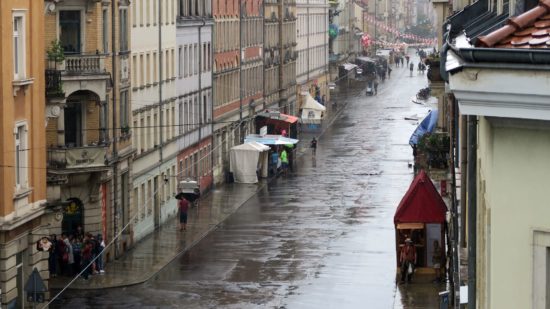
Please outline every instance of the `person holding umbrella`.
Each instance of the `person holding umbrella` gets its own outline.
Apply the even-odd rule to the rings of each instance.
[[[179,199],[178,205],[179,213],[180,231],[185,231],[188,217],[189,201],[182,195],[178,195]]]

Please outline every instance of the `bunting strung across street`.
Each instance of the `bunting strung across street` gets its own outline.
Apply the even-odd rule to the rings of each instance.
[[[393,34],[398,37],[415,41],[416,43],[420,43],[432,45],[437,42],[437,38],[426,38],[422,37],[412,34],[402,33],[401,31],[394,27],[389,26],[384,23],[380,21],[376,20],[374,16],[366,15],[364,19],[370,24],[375,26],[385,31]]]

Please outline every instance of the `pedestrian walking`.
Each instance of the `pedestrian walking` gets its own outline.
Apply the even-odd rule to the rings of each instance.
[[[405,244],[401,248],[400,253],[399,260],[401,267],[401,283],[405,283],[405,281],[410,282],[412,276],[414,272],[414,268],[416,263],[417,257],[416,249],[411,239],[406,237]]]
[[[410,74],[411,78],[413,75],[414,65],[415,64],[411,62],[409,67],[410,69]]]
[[[379,84],[377,79],[375,79],[373,83],[374,87],[374,95],[377,95],[377,91],[378,85]]]
[[[433,251],[432,262],[436,277],[433,282],[437,283],[441,282],[441,254],[442,256],[441,248],[438,241],[434,239],[433,246]]]
[[[407,55],[405,56],[407,65],[409,65],[409,61],[410,59],[409,55]]]
[[[281,160],[283,174],[286,176],[287,175],[287,171],[289,166],[288,155],[286,151],[287,150],[283,148],[283,149],[281,152],[280,158]]]
[[[388,69],[388,79],[390,79],[392,70],[389,66]]]
[[[311,140],[310,146],[312,149],[312,154],[315,156],[316,155],[317,141],[315,137],[313,137],[312,142]]]
[[[189,201],[183,197],[182,197],[178,204],[179,211],[179,215],[180,231],[185,231],[186,229],[187,221],[188,217]]]
[[[404,62],[403,57],[400,57],[400,63],[402,67],[404,66]]]

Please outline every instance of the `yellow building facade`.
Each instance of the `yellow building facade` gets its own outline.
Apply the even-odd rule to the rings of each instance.
[[[26,305],[24,285],[35,267],[43,278],[47,278],[48,255],[37,250],[36,241],[47,232],[54,218],[46,207],[46,181],[44,95],[44,27],[43,2],[31,0],[2,0],[0,4],[0,32],[2,36],[2,47],[0,51],[0,64],[2,75],[0,87],[0,230],[0,273],[1,307],[12,306],[19,308]]]
[[[133,150],[131,142],[132,131],[130,127],[132,122],[130,104],[131,88],[129,60],[130,54],[130,1],[73,0],[60,2],[46,1],[44,23],[46,31],[43,39],[44,49],[41,57],[46,59],[46,110],[47,126],[46,130],[47,192],[48,204],[62,214],[62,219],[51,233],[72,235],[80,230],[94,235],[101,234],[107,243],[122,232],[114,246],[107,249],[106,260],[119,255],[132,246],[132,227],[130,221],[135,212],[131,209],[131,171]]]

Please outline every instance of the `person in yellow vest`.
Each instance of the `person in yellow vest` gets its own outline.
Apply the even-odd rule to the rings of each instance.
[[[283,148],[283,149],[281,152],[280,157],[282,165],[283,174],[286,176],[287,175],[287,171],[289,166],[288,156],[285,148]]]

